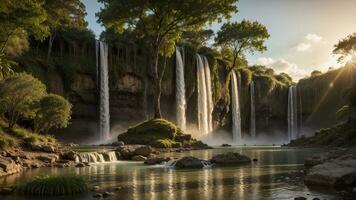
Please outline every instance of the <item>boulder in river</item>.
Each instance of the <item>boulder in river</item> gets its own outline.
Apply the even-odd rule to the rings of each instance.
[[[134,154],[143,156],[147,157],[154,152],[154,149],[152,147],[148,146],[142,146],[144,147],[139,147],[134,150]]]
[[[177,169],[199,169],[204,167],[204,166],[201,160],[197,158],[191,156],[187,156],[180,159],[176,162],[175,167]]]
[[[153,165],[160,164],[164,162],[166,162],[170,160],[170,158],[158,157],[153,157],[151,158],[147,158],[149,159],[145,160],[144,164],[149,165]]]
[[[240,153],[229,152],[228,153],[215,155],[211,160],[211,162],[216,164],[219,165],[235,165],[246,164],[251,163],[251,159],[249,157],[242,155],[238,154]]]
[[[137,156],[133,156],[132,159],[134,161],[144,161],[148,158],[140,155],[135,155]]]
[[[332,187],[345,186],[349,186],[356,182],[356,159],[345,159],[347,160],[334,159],[321,164],[315,166],[310,169],[305,178],[305,182],[307,185],[328,186]]]

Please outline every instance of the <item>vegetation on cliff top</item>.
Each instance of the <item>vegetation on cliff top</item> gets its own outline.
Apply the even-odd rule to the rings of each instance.
[[[208,146],[201,142],[192,138],[190,134],[184,134],[182,130],[172,123],[167,120],[163,119],[155,119],[146,121],[134,127],[128,129],[128,131],[119,135],[118,138],[119,141],[122,141],[128,144],[134,144],[151,145],[155,147],[161,148],[182,147],[193,147],[202,148]]]

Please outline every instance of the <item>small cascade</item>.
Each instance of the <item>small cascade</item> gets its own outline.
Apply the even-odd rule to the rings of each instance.
[[[237,75],[236,75],[235,71],[232,72],[231,87],[231,94],[232,114],[232,126],[233,138],[233,142],[237,144],[242,144],[241,124],[240,108],[239,103]]]
[[[298,123],[297,108],[297,86],[295,85],[289,87],[288,98],[288,139],[289,141],[298,138],[298,130],[297,125],[298,127],[297,121]]]
[[[212,111],[213,107],[212,96],[211,86],[210,73],[209,65],[205,56],[202,56],[198,54],[196,55],[197,67],[197,78],[198,100],[198,116],[199,132],[204,135],[212,131]]]
[[[250,118],[250,134],[252,139],[256,139],[256,132],[255,109],[255,88],[254,81],[251,81],[250,86]]]
[[[186,104],[185,89],[184,68],[184,62],[182,54],[179,48],[177,46],[176,51],[176,118],[178,127],[185,131],[186,127]]]
[[[100,74],[100,128],[100,138],[101,142],[108,140],[110,136],[110,122],[109,101],[109,88],[108,67],[108,46],[105,42],[99,41],[98,40],[97,51],[97,63],[99,68]]]
[[[117,161],[118,160],[116,154],[116,152],[114,151],[110,151],[112,152],[107,152],[108,161],[111,162]]]
[[[116,158],[116,153],[115,151],[111,151],[109,152],[90,152],[80,153],[76,156],[75,161],[77,163],[85,162],[90,163],[100,163],[113,162],[118,161],[117,156]]]

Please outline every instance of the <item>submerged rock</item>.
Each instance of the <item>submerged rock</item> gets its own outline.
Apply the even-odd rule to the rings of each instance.
[[[347,160],[334,159],[321,164],[315,166],[310,169],[305,178],[305,183],[308,185],[313,185],[328,186],[332,187],[337,186],[337,187],[350,185],[356,182],[356,159],[345,159]]]
[[[303,197],[298,197],[294,198],[294,200],[307,200],[307,198]]]
[[[150,158],[146,160],[145,160],[144,164],[149,165],[153,165],[160,164],[164,162],[166,162],[170,160],[170,158],[158,157],[153,157],[151,158]]]
[[[242,155],[239,154],[239,153],[227,152],[229,153],[215,155],[211,160],[211,162],[216,164],[219,165],[235,165],[246,164],[251,163],[251,159],[249,157]]]
[[[187,156],[180,159],[176,162],[175,167],[177,169],[199,169],[204,167],[204,166],[201,160],[197,158],[191,156]]]
[[[227,144],[223,144],[220,146],[225,147],[231,147],[233,145]]]

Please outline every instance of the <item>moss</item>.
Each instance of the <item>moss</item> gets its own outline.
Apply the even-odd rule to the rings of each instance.
[[[172,123],[167,120],[163,119],[154,119],[152,120],[146,121],[134,127],[128,129],[128,131],[118,136],[118,141],[123,141],[128,144],[136,144],[151,145],[158,148],[176,148],[184,146],[194,145],[198,140],[192,139],[191,135],[185,134],[182,130],[178,128]]]
[[[345,123],[344,123],[331,128],[327,128],[321,129],[317,131],[316,132],[314,136],[308,138],[303,136],[300,138],[296,140],[291,141],[290,146],[333,146],[337,147],[350,146],[356,146],[356,131],[355,122],[350,121]]]
[[[253,75],[252,71],[248,68],[240,68],[239,70],[241,77],[241,83],[245,86],[249,85],[252,80]]]
[[[44,142],[53,143],[57,143],[56,139],[51,135],[43,135],[35,133],[33,133],[25,129],[17,127],[12,130],[7,131],[12,134],[14,136],[25,141],[26,142],[34,143],[37,142]]]
[[[37,177],[33,180],[27,183],[19,188],[19,192],[27,195],[50,196],[71,195],[85,192],[88,189],[86,181],[82,177],[74,176],[45,176],[41,177]]]

